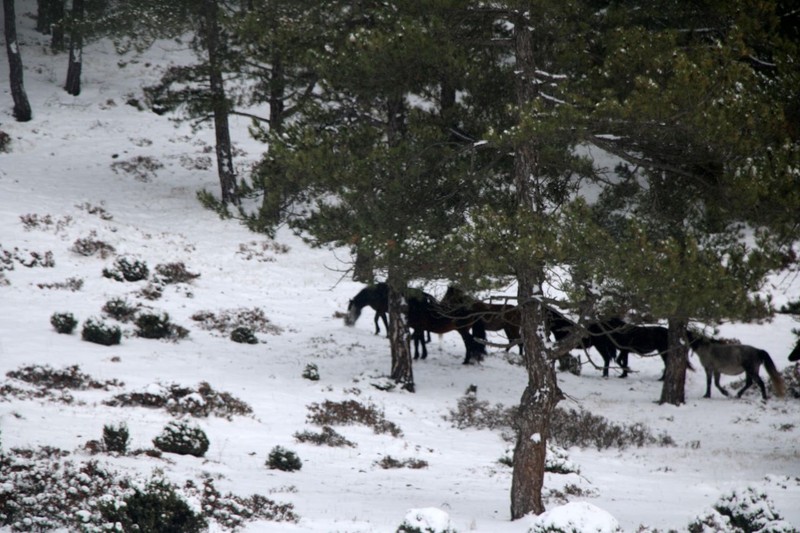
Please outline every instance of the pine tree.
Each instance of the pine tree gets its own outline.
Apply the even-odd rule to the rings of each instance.
[[[24,86],[23,65],[16,32],[16,17],[14,4],[14,0],[3,0],[4,24],[4,28],[7,54],[9,65],[9,72],[12,97],[14,102],[13,114],[16,120],[20,122],[25,122],[31,120],[32,116],[32,110]]]
[[[785,112],[791,79],[796,81],[797,69],[790,61],[794,48],[781,38],[774,5],[769,2],[696,3],[675,10],[656,3],[648,9],[630,10],[625,2],[612,3],[603,22],[601,62],[590,79],[597,84],[593,143],[621,157],[630,166],[621,168],[619,183],[605,191],[597,210],[600,222],[608,229],[603,269],[595,269],[594,285],[606,287],[605,297],[639,313],[668,320],[671,342],[661,403],[683,404],[687,349],[684,332],[690,320],[753,319],[769,312],[767,303],[756,296],[769,270],[783,266],[781,250],[793,237],[784,214],[796,212],[798,195],[788,192],[798,187],[790,169],[798,156],[797,140],[787,136],[789,125]],[[745,239],[745,222],[758,229],[753,239]],[[781,206],[776,212],[764,207],[769,204]]]

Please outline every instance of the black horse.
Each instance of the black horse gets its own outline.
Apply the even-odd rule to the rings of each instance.
[[[388,300],[389,288],[386,283],[381,282],[362,289],[358,294],[349,301],[347,313],[344,320],[346,325],[353,326],[360,316],[362,309],[367,306],[372,307],[375,311],[375,315],[374,319],[376,335],[380,333],[379,319],[382,319],[388,335],[388,323],[386,314],[388,311]]]
[[[800,361],[800,339],[798,339],[798,341],[795,346],[793,350],[790,354],[788,358],[789,361],[793,362]]]
[[[726,396],[730,395],[720,384],[720,374],[733,375],[746,374],[746,385],[736,394],[739,399],[754,382],[759,386],[763,400],[767,400],[765,384],[759,375],[759,368],[763,364],[768,372],[777,396],[783,396],[785,392],[785,385],[781,376],[769,355],[766,351],[747,345],[722,343],[700,336],[692,336],[690,343],[691,347],[697,354],[706,372],[706,389],[705,398],[710,398],[712,376],[716,387]]]
[[[523,349],[520,332],[520,316],[519,309],[515,306],[510,305],[486,303],[471,296],[451,284],[440,302],[442,307],[450,313],[455,313],[464,316],[472,316],[480,321],[476,322],[479,332],[472,331],[475,337],[481,338],[480,327],[482,326],[484,331],[503,331],[509,343],[505,351],[509,351],[514,342],[518,345],[521,354]]]
[[[595,322],[588,325],[586,329],[587,333],[579,339],[577,347],[585,350],[594,347],[602,357],[604,364],[602,373],[603,377],[608,377],[610,362],[616,358],[616,348],[612,339],[608,336],[607,332],[614,328],[615,322],[606,322]],[[557,342],[562,340],[579,330],[579,325],[567,318],[560,312],[550,307],[545,307],[545,316],[548,327]]]
[[[593,336],[604,336],[611,341],[613,350],[619,352],[614,359],[622,369],[621,378],[627,377],[629,369],[628,362],[628,355],[632,352],[642,356],[646,356],[656,354],[660,355],[666,367],[666,359],[669,346],[668,329],[661,326],[641,326],[629,324],[618,318],[613,318],[592,324],[588,329]]]

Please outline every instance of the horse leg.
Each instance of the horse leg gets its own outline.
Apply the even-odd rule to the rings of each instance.
[[[385,312],[378,311],[375,315],[374,321],[375,325],[375,333],[377,336],[380,332],[379,321],[380,318],[383,321],[388,338],[389,334],[389,331],[387,318]]]
[[[716,371],[714,373],[714,383],[718,390],[725,396],[729,396],[728,392],[725,388],[721,386],[720,381],[720,376],[721,376],[720,372]]]
[[[628,356],[629,352],[626,350],[620,350],[619,354],[617,355],[616,360],[617,364],[622,368],[622,373],[619,378],[623,378],[627,377],[629,368],[628,367]]]
[[[478,361],[482,361],[482,355],[481,350],[484,346],[476,342],[469,332],[469,327],[464,327],[457,330],[461,336],[466,348],[466,354],[463,363],[465,365],[471,364],[473,357]]]
[[[711,396],[711,390],[712,374],[711,370],[707,369],[706,370],[706,382],[707,386],[706,393],[705,392],[704,398],[710,398]]]

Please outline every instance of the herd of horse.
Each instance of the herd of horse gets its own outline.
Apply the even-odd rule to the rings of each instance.
[[[406,319],[414,346],[414,359],[426,359],[430,333],[442,334],[455,331],[461,336],[465,346],[464,364],[480,361],[486,353],[486,331],[502,331],[508,340],[506,351],[516,344],[522,354],[520,309],[515,305],[486,303],[450,285],[441,301],[429,294],[418,289],[411,289],[404,295],[407,304]],[[633,353],[643,356],[660,355],[665,363],[669,346],[667,328],[660,326],[643,326],[631,324],[617,318],[590,323],[582,329],[558,310],[545,305],[545,321],[550,334],[559,342],[581,330],[576,347],[586,350],[593,347],[603,359],[602,376],[608,378],[611,361],[615,361],[621,369],[620,377],[626,377],[629,371],[628,356]],[[728,397],[729,393],[719,383],[721,374],[732,375],[745,374],[745,385],[737,394],[738,398],[754,383],[759,387],[763,400],[767,399],[765,384],[758,374],[762,364],[770,377],[776,395],[783,396],[785,387],[781,376],[767,352],[752,346],[717,341],[687,330],[687,338],[690,347],[697,355],[706,373],[706,398],[710,397],[712,379],[718,390]],[[350,300],[345,318],[345,325],[354,326],[364,307],[371,307],[375,312],[375,334],[380,334],[380,320],[388,332],[389,286],[382,282],[364,288]],[[789,356],[790,361],[800,361],[800,340]]]

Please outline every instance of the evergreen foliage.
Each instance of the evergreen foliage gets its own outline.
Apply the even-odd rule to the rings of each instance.
[[[209,445],[209,441],[204,431],[196,426],[190,426],[187,422],[181,421],[174,421],[167,424],[160,435],[159,435],[152,440],[155,447],[162,451],[182,455],[191,455],[197,457],[203,457],[208,449]]]
[[[65,334],[71,334],[74,330],[78,323],[73,314],[71,313],[54,313],[51,317],[50,321],[52,326],[55,328],[58,333]]]
[[[82,331],[82,340],[108,346],[119,344],[121,340],[122,333],[119,327],[115,326],[110,326],[98,319],[92,318],[88,318],[84,323]]]

